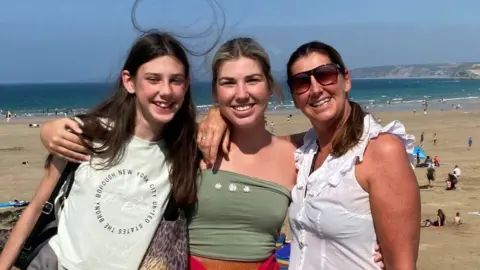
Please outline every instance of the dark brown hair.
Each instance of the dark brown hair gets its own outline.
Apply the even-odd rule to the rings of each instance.
[[[440,219],[440,224],[437,225],[439,226],[443,226],[445,223],[445,219],[447,219],[447,216],[446,218],[445,214],[442,209],[438,209],[437,214],[437,215]]]
[[[211,70],[212,70],[212,90],[216,92],[219,69],[221,65],[227,61],[235,60],[241,57],[245,57],[256,61],[260,66],[265,77],[266,77],[269,90],[273,91],[277,96],[280,102],[283,101],[283,94],[280,88],[275,81],[273,76],[271,73],[271,66],[269,56],[262,46],[254,39],[246,37],[232,39],[226,42],[218,49],[213,58]]]
[[[351,111],[346,121],[342,126],[332,143],[332,150],[331,155],[334,157],[339,157],[345,154],[351,148],[358,144],[362,136],[364,127],[364,118],[366,113],[358,103],[348,100],[351,107]],[[307,56],[315,52],[328,56],[331,62],[340,66],[339,71],[342,76],[347,76],[348,71],[343,61],[341,56],[336,49],[329,45],[318,41],[313,41],[302,45],[296,49],[292,55],[291,55],[287,64],[287,78],[292,77],[291,69],[294,63],[299,59]],[[289,83],[290,91],[292,86]]]
[[[97,142],[102,142],[100,146],[90,146],[92,152],[106,158],[106,162],[102,166],[112,166],[120,160],[124,154],[126,144],[134,132],[136,115],[136,96],[128,92],[123,84],[121,76],[119,76],[114,88],[113,94],[99,105],[84,115],[77,116],[83,121],[83,137]],[[186,91],[184,101],[171,121],[167,123],[161,134],[167,148],[166,159],[171,165],[170,174],[170,180],[172,184],[172,195],[179,206],[185,206],[196,202],[197,194],[196,179],[198,172],[200,160],[196,142],[196,111],[191,96],[190,85]],[[175,58],[183,64],[186,77],[190,77],[190,65],[183,45],[169,34],[158,32],[150,31],[139,37],[131,48],[122,70],[126,70],[135,77],[140,67],[144,64],[156,58],[163,56],[170,56]],[[105,126],[99,119],[107,119],[111,125]]]

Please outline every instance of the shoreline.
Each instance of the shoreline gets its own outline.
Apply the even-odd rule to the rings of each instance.
[[[382,110],[376,107],[387,107],[391,110],[411,110],[415,108],[423,111],[422,102],[428,102],[430,106],[443,101],[456,105],[470,104],[474,102],[480,103],[480,80],[463,78],[433,77],[389,78],[383,77],[379,78],[353,78],[358,83],[353,83],[350,98],[361,105],[375,111]],[[47,83],[39,84],[14,84],[8,86],[0,84],[0,117],[6,115],[8,111],[13,115],[24,117],[49,117],[53,118],[63,116],[65,112],[79,114],[86,112],[97,103],[101,96],[107,95],[107,91],[103,92],[104,84],[96,82],[88,83],[59,83],[51,85]],[[211,92],[210,85],[203,81],[196,81],[197,96],[193,95],[197,110],[201,113],[205,111],[212,105],[212,101],[207,94]],[[269,111],[279,110],[295,112],[292,97],[285,82],[281,81],[280,85],[284,95],[284,101],[270,100],[269,105]],[[84,91],[90,97],[84,100],[81,96],[69,99],[62,99],[63,88],[73,87],[77,92]],[[15,94],[19,91],[31,94],[24,96]],[[436,106],[444,110],[449,108],[445,106]],[[46,100],[40,95],[48,95]],[[469,109],[476,107],[468,105]],[[14,95],[10,102],[10,95]],[[405,84],[405,80],[411,80]],[[29,87],[21,88],[25,85]],[[37,85],[39,89],[34,89]],[[364,83],[370,81],[373,83]],[[381,83],[377,81],[386,81]]]
[[[413,111],[415,108],[419,113],[423,111],[422,101],[418,100],[410,101],[394,101],[389,104],[385,103],[367,102],[363,100],[358,100],[352,99],[352,101],[359,103],[365,110],[374,112],[393,111]],[[428,104],[428,111],[439,110],[444,111],[457,110],[453,107],[459,105],[461,106],[460,110],[473,110],[480,109],[480,97],[468,97],[466,98],[458,98],[444,99],[444,103],[442,100],[438,99],[427,100]],[[23,113],[11,118],[11,122],[15,122],[19,119],[30,119],[30,121],[38,121],[38,119],[42,119],[49,120],[67,117],[72,117],[72,114],[65,115],[59,111],[58,116],[51,112],[47,115],[39,113]],[[291,113],[291,114],[299,112],[295,107],[291,101],[290,104],[285,104],[277,105],[273,103],[270,103],[267,109],[267,113]],[[196,107],[198,115],[205,115],[208,109],[214,105],[211,104],[209,105],[197,105]],[[74,109],[74,114],[79,114],[86,113],[88,110],[84,108]],[[3,114],[7,112],[1,110],[3,121],[0,119],[0,123],[5,122],[6,118]],[[10,112],[13,114],[16,112],[12,111]]]
[[[428,104],[428,110],[433,109],[448,110],[453,108],[452,105],[459,105],[463,108],[474,109],[480,109],[480,91],[478,96],[472,96],[453,98],[447,98],[443,99],[437,98],[428,99],[404,100],[397,98],[387,98],[380,100],[376,100],[350,99],[355,102],[356,102],[366,109],[369,110],[381,111],[385,110],[390,111],[401,111],[417,109],[417,111],[423,110],[423,106],[422,104],[425,100]],[[72,116],[71,112],[65,116],[63,112],[64,108],[58,109],[58,114],[50,112],[49,114],[42,113],[43,109],[25,109],[16,111],[0,108],[0,116],[4,119],[6,119],[5,115],[9,110],[12,115],[12,119],[18,118],[29,119],[41,118],[52,119]],[[292,113],[297,111],[292,101],[289,101],[282,104],[278,104],[274,102],[269,102],[267,110],[269,112],[283,111],[292,112]],[[209,104],[205,105],[196,105],[197,114],[204,114],[214,104]],[[70,108],[69,111],[72,110],[74,114],[81,114],[85,113],[90,109],[86,108]],[[16,113],[18,117],[13,117]],[[388,101],[392,102],[389,104],[386,102]]]
[[[421,105],[416,107],[409,104],[404,103],[402,104],[393,104],[388,106],[383,104],[376,106],[364,108],[365,111],[372,114],[395,113],[400,115],[409,114],[413,115],[413,109],[417,108],[416,115],[424,115],[423,108]],[[466,114],[471,113],[480,112],[480,99],[479,101],[460,103],[463,107],[459,109],[452,109],[450,104],[434,104],[430,103],[426,114],[435,114],[441,112],[449,112],[462,113]],[[25,125],[36,124],[40,125],[47,121],[64,118],[66,117],[62,115],[54,116],[22,116],[14,117],[7,123],[6,118],[0,119],[0,125]],[[301,111],[293,107],[294,108],[277,108],[276,110],[270,109],[265,112],[266,116],[276,116],[299,115],[303,117],[303,115]],[[203,119],[206,115],[207,110],[197,110],[197,121]],[[34,129],[40,126],[30,127],[30,128]],[[72,117],[72,115],[68,115],[67,117]]]

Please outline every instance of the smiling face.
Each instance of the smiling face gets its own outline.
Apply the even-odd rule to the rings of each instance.
[[[128,71],[122,71],[122,77],[123,83],[129,93],[135,94],[136,100],[136,105],[137,121],[148,123],[156,127],[164,125],[172,120],[176,112],[182,105],[188,85],[188,79],[185,74],[185,68],[183,64],[175,58],[170,56],[160,56],[142,65],[133,77]]]
[[[239,57],[239,58],[223,62],[219,67],[214,94],[219,106],[221,113],[229,120],[231,124],[237,127],[252,127],[260,124],[263,128],[264,113],[268,104],[269,97],[271,93],[266,77],[259,63],[256,61],[246,57]]]
[[[299,109],[312,121],[320,123],[328,123],[342,118],[346,109],[347,103],[347,94],[350,90],[351,86],[351,82],[348,73],[342,76],[341,68],[336,63],[332,63],[331,59],[326,55],[318,52],[311,52],[305,56],[298,58],[291,66],[289,71],[290,77],[300,76],[304,76],[306,71],[309,75],[309,85],[308,90],[297,88],[302,86],[301,84],[291,85],[291,89],[295,105]],[[319,70],[323,72],[314,72]]]

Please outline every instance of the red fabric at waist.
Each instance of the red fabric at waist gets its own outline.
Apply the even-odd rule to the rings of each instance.
[[[209,261],[208,269],[198,260],[192,256],[190,256],[190,270],[221,270],[225,269],[225,270],[229,269],[234,270],[280,270],[280,266],[277,262],[274,255],[273,255],[264,262],[257,268],[252,269],[251,263],[239,262],[228,261],[214,260]]]

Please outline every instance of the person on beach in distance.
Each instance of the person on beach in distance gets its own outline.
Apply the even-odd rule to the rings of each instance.
[[[196,178],[200,161],[195,140],[196,128],[195,109],[190,94],[189,77],[189,63],[183,47],[176,39],[165,33],[150,32],[139,38],[131,48],[112,96],[88,113],[77,117],[83,128],[71,124],[73,131],[80,135],[69,134],[88,147],[92,154],[90,162],[86,161],[81,163],[75,173],[75,179],[70,193],[59,216],[58,234],[48,241],[50,246],[58,257],[60,269],[138,269],[144,255],[161,219],[170,195],[180,207],[190,205],[196,201]],[[66,164],[65,160],[50,155],[46,163],[46,171],[33,199],[14,228],[0,258],[0,270],[11,269],[24,241],[31,231],[60,176]],[[101,208],[102,218],[95,213],[95,204]],[[120,176],[117,171],[126,171],[128,175]],[[131,228],[136,228],[134,233],[124,234]],[[127,205],[136,205],[134,209],[128,209]],[[106,183],[101,181],[113,175]],[[100,184],[103,193],[97,193]],[[92,143],[87,143],[81,139],[87,139]]]
[[[472,145],[473,141],[472,137],[469,137],[468,142],[468,150],[470,150]]]
[[[190,250],[192,255],[191,267],[195,269],[273,269],[277,266],[272,255],[275,249],[275,240],[282,226],[290,200],[290,191],[295,183],[296,173],[293,154],[296,148],[292,143],[275,138],[265,130],[265,112],[270,95],[277,92],[271,71],[268,55],[257,42],[249,38],[237,38],[224,43],[215,54],[212,67],[212,90],[218,106],[210,110],[207,117],[220,130],[225,131],[225,118],[230,124],[231,144],[228,155],[221,153],[217,154],[217,147],[209,147],[212,140],[217,140],[219,134],[208,128],[198,132],[197,140],[203,151],[205,163],[201,164],[202,176],[198,181],[198,203],[196,211],[189,224]],[[79,144],[78,137],[65,131],[63,127],[76,125],[68,119],[62,119],[45,124],[42,128],[42,138],[49,151],[73,160],[86,159],[86,149]],[[376,256],[374,260],[379,261],[382,256]],[[224,144],[224,153],[228,150]]]
[[[455,165],[453,170],[448,174],[447,185],[447,190],[456,189],[456,184],[458,184],[459,179],[462,173],[461,170],[458,165]],[[448,181],[450,181],[450,187],[448,187]]]
[[[436,220],[434,220],[431,224],[431,226],[436,227],[442,227],[446,225],[446,216],[442,209],[438,209],[437,212],[437,216]]]
[[[435,181],[436,174],[435,167],[434,163],[429,163],[428,166],[426,174],[427,176],[429,189],[433,187],[433,181]]]
[[[453,220],[453,224],[455,225],[459,225],[463,224],[462,220],[460,216],[460,214],[461,213],[457,212]]]
[[[350,76],[338,52],[329,45],[315,41],[300,46],[292,55],[287,66],[288,82],[295,104],[310,120],[314,127],[305,134],[302,146],[295,152],[296,166],[298,170],[297,182],[292,192],[293,203],[290,207],[289,215],[293,238],[289,269],[378,269],[371,255],[371,248],[378,239],[382,250],[386,269],[415,269],[418,253],[420,230],[420,197],[417,182],[412,167],[414,137],[405,133],[404,126],[398,122],[392,122],[384,127],[380,126],[370,114],[366,114],[358,104],[347,99],[351,84]],[[210,145],[215,151],[221,136],[217,135]],[[200,132],[214,126],[211,121],[199,128]],[[209,148],[209,143],[205,142],[202,147]],[[289,140],[297,141],[297,134]],[[220,129],[216,134],[223,134]]]

